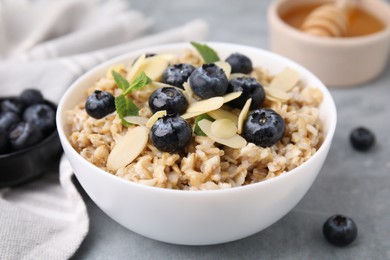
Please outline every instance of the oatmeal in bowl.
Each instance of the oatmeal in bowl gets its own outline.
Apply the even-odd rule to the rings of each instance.
[[[311,73],[297,64],[280,56],[260,49],[238,45],[219,43],[182,43],[153,47],[133,52],[100,65],[83,76],[73,84],[61,100],[57,115],[57,123],[62,144],[78,180],[95,203],[112,218],[129,229],[154,239],[172,243],[194,245],[221,243],[241,238],[257,232],[272,224],[284,215],[304,196],[320,170],[328,152],[336,124],[336,112],[334,103],[326,87]]]
[[[69,140],[74,149],[91,163],[112,174],[131,181],[147,185],[165,188],[187,190],[204,190],[230,188],[258,182],[277,176],[295,168],[310,158],[320,148],[323,138],[323,133],[319,112],[319,106],[323,98],[322,90],[302,83],[300,72],[288,67],[276,74],[271,74],[265,66],[253,66],[250,58],[237,52],[231,54],[223,61],[216,55],[210,58],[205,51],[215,51],[206,45],[194,45],[201,49],[189,48],[178,54],[167,53],[157,54],[145,53],[128,64],[117,64],[108,69],[106,75],[94,83],[84,94],[84,99],[75,107],[67,111],[67,123],[71,130]],[[120,110],[122,101],[132,108]]]

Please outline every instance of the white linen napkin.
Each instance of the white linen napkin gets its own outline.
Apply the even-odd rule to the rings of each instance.
[[[145,32],[152,25],[152,21],[130,8],[125,0],[102,1],[96,0],[79,1],[75,0],[66,1],[22,0],[2,0],[0,4],[0,88],[2,96],[17,95],[25,88],[32,87],[40,89],[46,98],[56,102],[75,79],[94,66],[112,57],[142,47],[173,42],[196,40],[203,40],[207,31],[207,25],[202,20],[195,20],[176,28],[156,34],[145,36]],[[21,187],[0,190],[0,259],[67,259],[73,255],[88,232],[89,220],[86,207],[72,181],[73,172],[67,160],[64,156],[60,162],[59,172],[47,173],[44,178]]]

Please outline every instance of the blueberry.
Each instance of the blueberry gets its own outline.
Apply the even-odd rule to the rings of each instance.
[[[36,105],[29,106],[25,111],[23,115],[23,118],[25,122],[29,122],[35,126],[41,131],[44,136],[46,136],[52,132],[54,130],[55,126],[55,110],[48,105],[44,104],[34,104]]]
[[[366,151],[368,150],[374,145],[375,141],[375,136],[372,131],[366,128],[362,127],[358,127],[351,132],[350,137],[350,141],[353,147],[357,150],[362,151]]]
[[[166,110],[168,114],[183,114],[186,110],[188,106],[188,103],[185,97],[181,92],[181,91],[173,87],[164,87],[156,90],[150,95],[149,100],[149,106],[152,112],[154,113],[161,110]]]
[[[233,92],[242,92],[241,96],[229,102],[228,104],[233,107],[242,109],[246,101],[250,98],[252,98],[250,109],[259,108],[262,104],[265,98],[265,93],[263,87],[258,82],[255,78],[247,77],[240,77],[229,80],[228,93]]]
[[[20,150],[31,146],[37,143],[43,139],[43,137],[40,130],[34,124],[27,122],[20,122],[12,129],[8,136],[9,140],[10,148],[14,151]]]
[[[5,129],[3,130],[7,131],[13,126],[21,121],[21,119],[17,113],[11,112],[3,112],[1,113],[0,114],[0,128]]]
[[[234,53],[230,55],[225,61],[231,65],[232,71],[230,72],[235,73],[240,73],[247,74],[251,72],[253,68],[252,67],[252,63],[250,59],[246,56],[242,54],[238,53]]]
[[[214,64],[205,64],[198,68],[190,75],[189,80],[190,85],[194,93],[200,97],[205,99],[217,96],[221,96],[225,94],[228,86],[228,80],[223,70],[219,67]]]
[[[192,136],[192,131],[191,127],[186,120],[178,116],[174,116],[168,115],[157,120],[152,127],[150,134],[150,138],[154,146],[161,151],[165,152],[174,153],[182,152],[187,145],[190,141]]]
[[[338,214],[340,215],[335,215],[331,217],[324,223],[323,228],[323,233],[327,240],[332,244],[338,246],[345,246],[351,243],[356,239],[358,232],[357,227],[355,223],[350,217]]]
[[[10,98],[2,101],[1,106],[1,111],[4,112],[13,112],[19,115],[22,115],[23,111],[24,111],[25,105],[23,102],[16,98]]]
[[[183,89],[183,82],[184,84],[195,69],[195,67],[191,65],[187,64],[174,64],[176,65],[169,66],[164,72],[162,76],[162,82],[170,85],[178,87]]]
[[[27,89],[23,91],[19,97],[20,100],[27,106],[44,102],[44,99],[42,94],[39,90],[35,89]]]
[[[248,117],[244,123],[244,129],[243,133],[246,140],[255,144],[262,147],[267,147],[271,146],[275,144],[284,136],[285,130],[285,123],[283,119],[279,114],[274,111],[270,109],[261,108],[255,110],[250,113]]]
[[[115,99],[113,95],[108,92],[97,90],[96,90],[90,95],[89,95],[86,101],[85,108],[88,115],[96,119],[99,119],[115,111]]]
[[[2,128],[0,128],[0,154],[3,154],[8,152],[8,135],[6,130]]]

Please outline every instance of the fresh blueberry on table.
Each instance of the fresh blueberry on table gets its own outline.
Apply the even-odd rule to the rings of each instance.
[[[2,128],[0,128],[0,154],[3,154],[8,152],[8,134],[6,130]]]
[[[110,93],[105,91],[97,90],[95,90],[92,94],[88,96],[86,101],[85,108],[88,115],[96,119],[99,119],[115,111],[115,100],[114,96]]]
[[[166,110],[168,114],[184,114],[188,106],[188,103],[185,97],[181,92],[181,91],[173,87],[164,87],[156,90],[150,95],[149,100],[149,106],[152,112],[154,113],[161,110]]]
[[[26,122],[19,122],[10,132],[8,138],[9,138],[9,142],[10,148],[14,151],[20,150],[31,146],[39,142],[43,139],[43,137],[40,130],[34,124]]]
[[[358,127],[351,132],[350,137],[350,141],[353,147],[357,150],[362,151],[366,151],[368,150],[374,145],[375,141],[375,137],[374,133],[370,130],[364,127]]]
[[[264,108],[260,108],[250,112],[244,124],[244,128],[243,133],[246,140],[255,144],[262,147],[267,147],[271,146],[275,144],[284,136],[285,130],[285,123],[283,119],[279,114],[272,110]]]
[[[9,99],[4,99],[1,103],[1,111],[4,112],[13,112],[21,116],[25,108],[25,104],[23,102],[16,98],[7,98]]]
[[[43,95],[42,94],[39,90],[35,89],[26,89],[20,94],[19,98],[25,105],[29,106],[35,104],[43,103],[44,101]]]
[[[250,109],[259,108],[262,104],[265,98],[265,93],[263,87],[258,82],[255,78],[247,77],[239,77],[230,80],[229,83],[227,92],[242,92],[241,96],[229,102],[228,104],[233,107],[237,108],[242,109],[248,99],[252,98]]]
[[[210,98],[223,95],[226,93],[228,85],[228,80],[225,73],[221,68],[214,64],[205,64],[195,70],[189,77],[189,81],[191,88],[195,94],[204,99]]]
[[[24,122],[28,122],[32,124],[38,128],[42,133],[45,137],[49,134],[54,130],[55,126],[55,112],[53,108],[48,105],[44,104],[34,104],[36,105],[29,106],[25,111],[23,115]]]
[[[251,60],[246,56],[242,54],[238,53],[234,53],[230,55],[225,61],[230,64],[232,69],[231,73],[240,73],[247,74],[251,72],[252,70],[253,69]]]
[[[178,116],[172,116],[168,115],[157,120],[151,129],[150,138],[154,146],[161,151],[165,152],[174,153],[182,152],[187,145],[190,141],[192,136],[192,131],[191,127],[186,120]]]
[[[356,239],[358,232],[357,226],[353,220],[350,217],[338,214],[331,217],[324,223],[323,228],[323,233],[327,240],[332,244],[338,246],[345,246],[350,244]]]
[[[185,64],[179,63],[181,64],[175,64],[171,66],[168,67],[164,72],[162,76],[162,82],[170,85],[178,87],[184,89],[183,86],[183,82],[184,84],[195,69],[195,67],[189,64]]]
[[[9,112],[1,112],[0,115],[0,128],[4,129],[6,131],[10,130],[10,128],[20,122],[21,120],[20,116],[16,113],[12,112],[7,111]]]

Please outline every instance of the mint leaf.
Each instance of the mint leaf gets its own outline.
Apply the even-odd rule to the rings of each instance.
[[[143,72],[141,72],[133,81],[128,89],[127,88],[123,94],[126,95],[135,90],[139,90],[145,86],[151,83],[153,81]]]
[[[117,96],[115,99],[115,106],[119,117],[121,118],[122,122],[123,125],[128,126],[131,124],[124,120],[124,117],[129,116],[138,116],[139,112],[139,108],[129,99],[126,98],[124,94]]]
[[[112,73],[112,75],[117,85],[122,91],[126,91],[129,87],[130,85],[126,78],[125,78],[120,74],[113,70]]]
[[[211,48],[205,44],[201,44],[196,42],[191,42],[191,45],[196,48],[199,53],[202,57],[205,63],[212,63],[220,60],[220,59],[217,53]]]
[[[200,128],[198,124],[198,122],[204,119],[206,119],[210,121],[216,121],[208,115],[206,114],[202,114],[198,116],[195,119],[195,124],[194,131],[195,135],[200,136],[206,136],[206,135]]]

